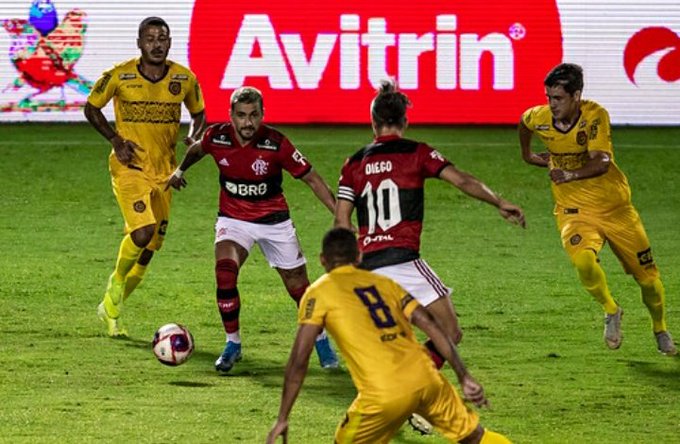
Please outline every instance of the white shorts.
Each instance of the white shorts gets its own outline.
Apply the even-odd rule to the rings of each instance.
[[[451,288],[445,286],[440,279],[424,260],[419,259],[408,262],[377,268],[372,271],[381,275],[391,278],[399,284],[413,296],[421,305],[426,306],[443,297],[448,297],[451,293]]]
[[[290,219],[276,224],[258,224],[220,216],[215,225],[215,244],[226,240],[235,242],[250,252],[256,242],[271,267],[289,270],[305,265],[306,260],[301,250],[294,225]]]

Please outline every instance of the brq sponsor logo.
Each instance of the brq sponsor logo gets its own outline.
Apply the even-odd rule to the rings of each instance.
[[[558,10],[554,0],[536,1],[526,8],[509,8],[507,1],[493,0],[482,2],[467,0],[455,2],[436,0],[417,4],[403,0],[365,2],[356,0],[322,3],[315,7],[300,0],[276,4],[263,0],[230,5],[229,15],[224,13],[222,4],[208,0],[197,0],[194,7],[189,36],[189,64],[199,77],[206,99],[207,113],[217,119],[228,119],[228,110],[221,106],[234,89],[245,84],[260,88],[266,98],[268,119],[279,122],[320,122],[325,121],[365,123],[369,117],[366,109],[382,79],[394,78],[415,104],[409,115],[411,122],[514,122],[525,108],[543,100],[542,80],[546,72],[562,59],[562,37]],[[305,20],[300,20],[300,11],[304,11]]]

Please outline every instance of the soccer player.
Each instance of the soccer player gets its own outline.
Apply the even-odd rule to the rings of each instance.
[[[94,86],[85,107],[85,116],[95,129],[110,142],[113,148],[109,157],[109,166],[113,189],[125,222],[125,235],[120,245],[115,268],[109,279],[103,300],[98,307],[98,317],[106,323],[109,336],[128,336],[121,322],[120,315],[123,304],[142,279],[155,251],[161,248],[168,225],[172,193],[163,188],[166,180],[176,167],[175,148],[180,122],[182,102],[191,114],[191,123],[188,135],[184,141],[188,146],[205,128],[204,101],[196,77],[188,68],[167,59],[171,43],[170,31],[166,22],[160,17],[148,17],[139,24],[137,44],[142,56],[122,62],[104,73]],[[114,102],[115,130],[107,121],[101,110],[113,98]]]
[[[327,272],[309,287],[302,299],[298,315],[299,327],[286,369],[282,398],[277,420],[267,438],[267,443],[273,444],[279,435],[287,438],[289,415],[302,385],[307,369],[314,339],[324,326],[335,340],[346,361],[358,394],[335,433],[335,443],[387,443],[412,413],[417,412],[430,421],[450,442],[473,443],[509,443],[507,437],[480,427],[478,415],[467,407],[454,388],[436,369],[425,350],[417,341],[410,323],[423,330],[432,340],[454,369],[466,399],[481,407],[488,404],[482,386],[471,376],[458,355],[452,338],[443,331],[431,315],[406,291],[391,279],[356,267],[359,255],[356,239],[351,230],[336,228],[326,233],[322,244],[321,263]]]
[[[219,170],[221,187],[218,218],[215,228],[215,245],[217,293],[217,304],[227,338],[225,349],[215,363],[216,371],[227,372],[242,358],[239,327],[240,297],[237,285],[237,277],[253,246],[256,242],[272,267],[277,270],[291,298],[298,304],[309,283],[305,260],[289,213],[289,209],[281,187],[283,170],[306,183],[322,203],[333,213],[335,199],[328,185],[283,133],[262,123],[264,114],[263,99],[260,91],[251,87],[240,87],[231,94],[230,123],[215,124],[209,127],[201,140],[190,147],[177,170],[169,177],[167,185],[179,190],[187,184],[183,173],[206,154],[213,156]],[[339,364],[325,332],[321,332],[315,344],[322,368],[334,368]]]
[[[371,104],[371,118],[375,140],[361,149],[346,161],[339,180],[338,201],[335,212],[335,226],[351,229],[351,215],[356,206],[359,226],[359,245],[363,256],[361,267],[394,279],[412,295],[431,313],[457,345],[462,336],[450,296],[451,291],[420,256],[420,243],[424,206],[424,181],[428,178],[442,179],[470,196],[497,207],[502,217],[525,226],[524,215],[520,208],[502,199],[475,177],[458,169],[428,144],[403,138],[407,123],[406,111],[411,101],[392,82],[384,81]],[[443,365],[444,357],[429,340],[427,345],[437,366]]]
[[[519,126],[519,137],[523,160],[532,165],[548,168],[555,205],[554,211],[563,246],[570,258],[584,287],[603,308],[605,315],[604,340],[609,349],[618,349],[622,342],[621,322],[623,311],[611,294],[598,255],[607,241],[627,273],[632,274],[641,289],[642,299],[652,317],[652,327],[659,352],[668,355],[677,355],[677,349],[667,329],[664,312],[665,291],[652,255],[649,241],[639,215],[631,202],[631,192],[626,178],[614,160],[609,113],[594,101],[581,99],[584,84],[582,67],[574,64],[564,63],[553,68],[546,77],[544,83],[548,104],[532,107],[523,113]],[[531,141],[535,132],[547,148],[547,152],[532,152]]]

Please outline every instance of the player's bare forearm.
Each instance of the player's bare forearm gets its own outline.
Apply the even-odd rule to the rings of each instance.
[[[184,141],[187,146],[191,146],[194,142],[198,141],[205,130],[207,126],[205,112],[202,111],[192,116],[191,120],[190,125],[187,136]]]
[[[190,167],[202,159],[205,155],[202,149],[201,145],[201,141],[199,140],[190,145],[183,158],[180,164],[179,169],[183,172],[187,171]]]
[[[310,357],[316,338],[321,331],[320,327],[313,325],[306,324],[299,326],[298,330],[285,371],[284,384],[278,418],[278,422],[287,421],[289,415],[296,400],[305,378],[308,367]]]
[[[348,200],[342,199],[338,199],[336,205],[334,213],[334,227],[341,228],[352,229],[351,218],[352,213],[354,208],[354,204]]]
[[[548,167],[550,154],[546,152],[538,153],[534,153],[531,149],[531,143],[533,132],[521,121],[518,127],[518,131],[522,157],[525,162],[532,165],[540,167]]]
[[[336,202],[335,198],[329,186],[317,172],[312,169],[306,175],[301,178],[312,190],[316,197],[328,208],[332,215],[335,210]]]
[[[439,177],[448,182],[468,195],[477,199],[488,203],[497,207],[499,207],[502,201],[489,187],[470,174],[456,169],[453,165],[449,165],[442,170]]]
[[[100,109],[87,102],[84,109],[84,114],[89,123],[105,138],[110,141],[118,135],[112,127]]]

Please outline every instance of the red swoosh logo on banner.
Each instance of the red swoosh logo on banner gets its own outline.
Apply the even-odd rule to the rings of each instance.
[[[649,56],[661,50],[673,48],[670,52],[661,58],[658,64],[657,69],[658,76],[663,80],[667,82],[674,82],[680,79],[680,37],[675,32],[668,28],[662,27],[649,27],[641,30],[632,36],[628,42],[624,51],[624,65],[627,76],[633,84],[636,84],[634,77],[635,71],[640,63]]]

